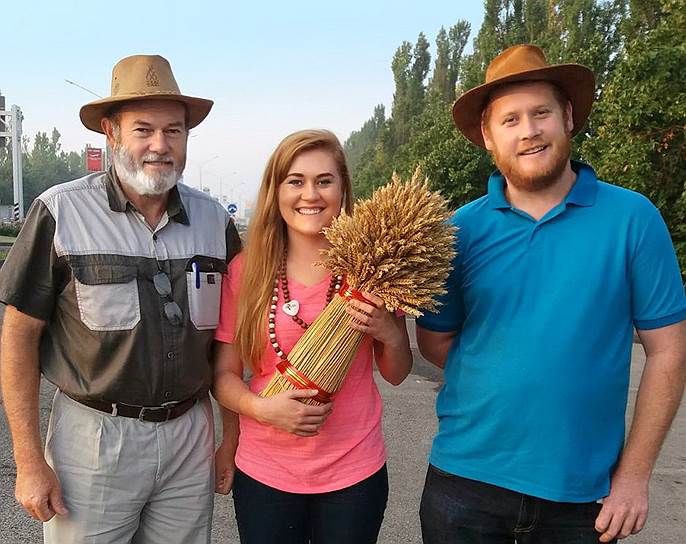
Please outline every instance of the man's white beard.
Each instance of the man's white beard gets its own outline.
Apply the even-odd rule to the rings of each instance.
[[[118,177],[133,189],[137,194],[149,196],[164,194],[176,185],[181,178],[183,166],[178,170],[176,163],[170,172],[160,172],[150,175],[144,171],[143,163],[147,161],[172,160],[169,156],[152,153],[148,153],[142,157],[138,165],[133,157],[123,145],[117,145],[113,151],[113,156],[112,160]]]

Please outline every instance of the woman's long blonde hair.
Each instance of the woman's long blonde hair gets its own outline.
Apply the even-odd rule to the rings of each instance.
[[[352,210],[352,186],[342,147],[336,136],[328,130],[302,130],[289,135],[280,142],[267,163],[258,195],[256,207],[249,228],[239,293],[234,344],[243,363],[251,368],[254,374],[259,372],[259,362],[264,352],[267,338],[267,316],[272,297],[274,280],[287,243],[286,225],[280,213],[278,202],[278,186],[284,181],[295,158],[302,152],[321,149],[330,151],[335,160],[342,183],[342,208],[349,214]]]

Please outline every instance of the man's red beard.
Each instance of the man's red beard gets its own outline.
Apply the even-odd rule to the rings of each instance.
[[[515,188],[529,192],[536,192],[547,188],[553,185],[559,180],[569,161],[571,153],[571,139],[568,134],[564,138],[560,138],[554,148],[554,154],[549,162],[549,166],[543,168],[533,174],[524,174],[518,169],[516,157],[506,157],[499,153],[497,149],[493,149],[492,156],[497,168],[503,175],[509,184],[510,182]],[[532,142],[530,147],[534,147],[539,144]]]

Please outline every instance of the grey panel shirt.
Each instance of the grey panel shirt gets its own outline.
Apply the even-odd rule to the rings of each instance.
[[[51,187],[34,201],[22,230],[0,271],[0,301],[15,306],[22,312],[47,322],[40,346],[40,364],[43,375],[70,396],[152,407],[206,394],[211,382],[210,349],[219,314],[222,271],[226,272],[226,264],[240,249],[240,241],[235,226],[221,205],[203,193],[180,184],[170,192],[167,209],[158,226],[153,230],[126,198],[112,170]],[[171,295],[160,294],[152,278],[162,272],[171,280]],[[173,301],[182,309],[181,323],[173,323],[165,314],[165,307]]]

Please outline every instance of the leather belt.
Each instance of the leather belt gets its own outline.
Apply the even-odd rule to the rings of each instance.
[[[89,399],[74,398],[68,395],[73,400],[90,408],[116,416],[120,416],[137,419],[147,422],[163,422],[175,419],[183,415],[198,402],[199,398],[193,398],[182,401],[167,403],[161,406],[153,407],[134,406],[121,403],[112,403],[105,401]]]

